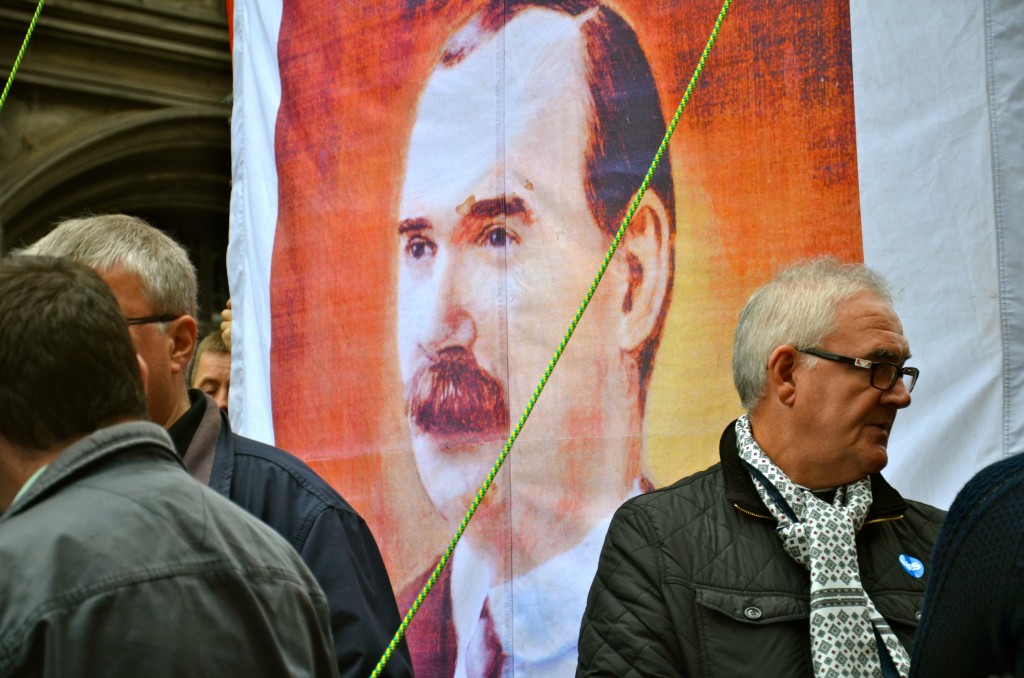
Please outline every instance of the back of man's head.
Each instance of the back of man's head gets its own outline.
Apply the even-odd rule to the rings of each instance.
[[[829,256],[795,263],[779,271],[773,279],[755,291],[741,311],[735,335],[733,354],[733,378],[743,406],[748,411],[752,410],[764,395],[769,357],[777,346],[790,345],[798,349],[816,347],[836,329],[836,313],[841,302],[861,292],[871,292],[891,305],[892,295],[885,280],[872,270],[860,264],[846,264]]]
[[[31,255],[69,258],[90,267],[102,274],[118,268],[137,275],[142,283],[144,292],[156,315],[168,314],[197,316],[198,285],[196,272],[184,248],[169,236],[137,217],[120,214],[110,214],[67,220],[61,223],[46,236],[18,253]]]
[[[125,320],[111,291],[92,269],[74,262],[47,257],[17,256],[0,259],[0,436],[26,450],[47,450],[75,437],[82,436],[123,419],[145,419],[146,403],[137,358]]]

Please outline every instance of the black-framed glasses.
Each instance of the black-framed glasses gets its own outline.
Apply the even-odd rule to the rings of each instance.
[[[912,367],[902,367],[894,363],[871,361],[866,359],[849,357],[817,349],[797,349],[799,352],[816,356],[827,360],[839,362],[870,370],[870,383],[873,388],[884,391],[891,390],[902,377],[908,393],[912,391],[919,376],[919,369]]]
[[[177,319],[181,317],[181,314],[163,314],[165,315],[125,318],[126,322],[128,326],[151,324],[169,322]]]

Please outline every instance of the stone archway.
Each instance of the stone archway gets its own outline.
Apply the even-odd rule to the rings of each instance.
[[[46,4],[0,117],[0,254],[35,241],[62,218],[115,211],[135,214],[171,233],[189,249],[199,274],[201,294],[200,322],[207,330],[228,297],[225,262],[230,191],[230,115],[231,70],[225,0],[117,0],[84,0],[74,3]],[[36,5],[35,0],[9,0],[0,16],[0,72],[7,73]]]
[[[230,135],[226,115],[183,109],[160,109],[151,111],[119,113],[75,127],[51,139],[47,147],[0,172],[0,213],[4,251],[33,243],[61,219],[88,213],[123,212],[138,215],[173,235],[188,248],[200,273],[204,319],[221,309],[227,296],[224,254],[226,249],[230,184]]]

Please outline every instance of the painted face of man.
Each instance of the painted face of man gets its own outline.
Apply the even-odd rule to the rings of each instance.
[[[435,506],[451,520],[461,516],[509,433],[509,418],[522,412],[590,283],[611,240],[590,214],[585,191],[585,152],[589,143],[591,102],[583,67],[584,44],[575,19],[543,8],[522,13],[462,57],[435,70],[421,98],[410,144],[399,212],[398,344],[408,417],[419,474]],[[516,471],[517,485],[534,477],[548,491],[569,493],[585,484],[586,459],[560,458],[561,440],[601,437],[605,409],[623,405],[608,394],[624,392],[620,343],[615,335],[623,301],[608,289],[629,274],[613,265],[523,432],[523,439],[550,439],[550,444],[537,444]],[[549,506],[560,503],[558,495],[546,497]]]

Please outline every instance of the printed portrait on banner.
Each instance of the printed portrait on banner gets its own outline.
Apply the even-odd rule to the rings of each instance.
[[[307,2],[285,7],[279,54],[283,90],[277,128],[279,207],[272,276],[274,422],[278,444],[302,456],[361,510],[379,540],[404,613],[426,579],[531,398],[592,282],[661,142],[720,8],[709,2],[646,4],[566,0],[559,2],[414,2],[352,6]],[[848,6],[837,1],[811,12],[798,3],[764,3],[727,18],[707,71],[601,282],[495,482],[408,633],[416,669],[426,675],[573,675],[579,622],[609,519],[624,500],[714,463],[717,435],[739,408],[729,382],[730,332],[745,295],[783,261],[822,252],[860,259]]]

